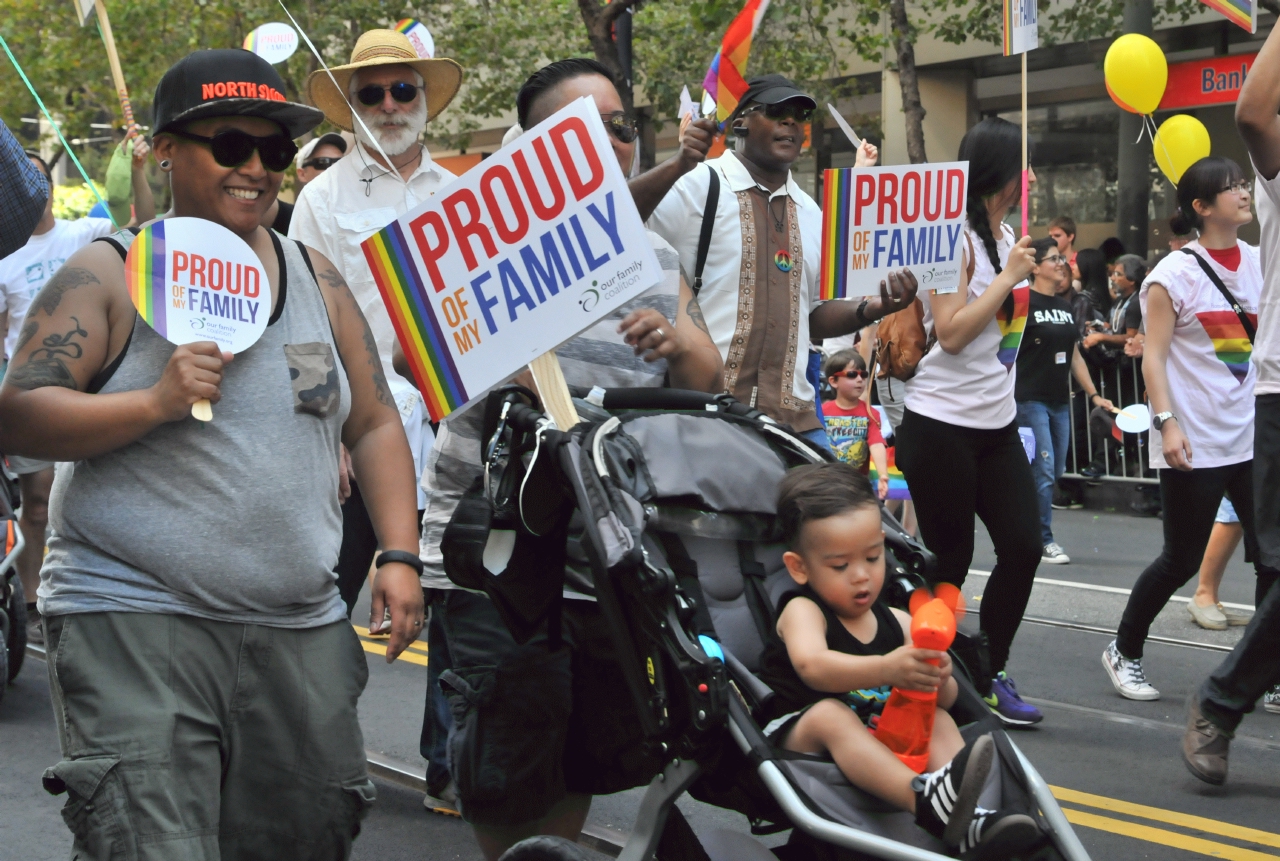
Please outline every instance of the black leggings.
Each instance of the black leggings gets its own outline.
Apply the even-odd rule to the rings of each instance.
[[[1253,465],[1252,460],[1221,467],[1198,468],[1185,472],[1169,468],[1159,470],[1162,502],[1164,543],[1161,555],[1140,574],[1127,603],[1117,636],[1117,650],[1129,659],[1141,659],[1150,625],[1176,591],[1198,573],[1213,527],[1217,510],[1225,492],[1232,502],[1244,530],[1247,558],[1259,560],[1254,524]],[[1260,607],[1268,589],[1280,574],[1255,562],[1257,577],[1255,605]]]
[[[980,517],[990,535],[997,559],[981,601],[980,623],[989,640],[992,672],[1004,670],[1011,646],[1025,611],[1042,553],[1038,499],[1030,466],[1015,422],[1003,428],[987,430],[962,427],[928,418],[907,409],[897,433],[897,462],[906,479],[925,545],[938,556],[937,580],[963,585],[974,553],[974,516]]]

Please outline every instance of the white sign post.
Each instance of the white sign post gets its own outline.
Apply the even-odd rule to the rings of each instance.
[[[661,280],[661,270],[592,99],[584,97],[553,115],[463,175],[423,204],[364,242],[364,251],[433,421],[464,406]],[[555,403],[550,392],[543,391],[544,401]]]

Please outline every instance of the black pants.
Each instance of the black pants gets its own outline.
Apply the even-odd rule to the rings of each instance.
[[[1254,525],[1253,467],[1251,460],[1222,467],[1197,468],[1185,473],[1171,468],[1159,470],[1163,513],[1164,544],[1161,555],[1146,568],[1136,582],[1125,609],[1117,636],[1117,648],[1126,658],[1139,659],[1151,624],[1175,592],[1198,573],[1212,530],[1217,509],[1225,492],[1232,501],[1245,533],[1246,553],[1250,559],[1258,559]],[[1256,563],[1257,579],[1255,601],[1259,606],[1270,585],[1280,573]]]
[[[353,481],[351,485],[351,495],[341,507],[343,531],[339,559],[335,569],[340,596],[346,605],[349,618],[364,584],[377,549],[377,539],[357,484]]]
[[[1015,424],[991,430],[961,427],[922,416],[907,409],[897,433],[897,462],[906,477],[925,545],[938,556],[938,580],[962,585],[974,553],[974,517],[980,518],[991,536],[997,559],[981,601],[980,623],[989,640],[992,672],[1004,670],[1010,648],[1025,611],[1042,553],[1038,499],[1030,466]]]
[[[1242,639],[1224,661],[1202,685],[1199,694],[1202,713],[1215,725],[1232,732],[1265,692],[1280,681],[1280,589],[1273,583],[1257,605],[1257,610]],[[1253,481],[1257,494],[1252,513],[1255,519],[1256,555],[1260,588],[1264,568],[1276,580],[1275,572],[1280,568],[1280,461],[1280,395],[1270,394],[1256,397]],[[1245,520],[1238,504],[1237,513]]]

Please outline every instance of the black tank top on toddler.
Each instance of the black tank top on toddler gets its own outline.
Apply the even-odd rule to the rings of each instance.
[[[890,692],[889,685],[843,693],[817,691],[809,687],[796,672],[781,638],[775,635],[769,639],[762,657],[760,677],[775,693],[763,718],[769,720],[799,711],[823,699],[834,698],[843,701],[856,711],[864,723],[881,712]],[[796,597],[806,597],[819,607],[825,619],[827,647],[833,651],[856,656],[874,656],[887,654],[906,644],[901,624],[888,606],[877,600],[870,608],[877,622],[876,634],[870,643],[862,643],[849,632],[840,619],[807,584],[784,592],[777,603],[777,619],[787,604]]]

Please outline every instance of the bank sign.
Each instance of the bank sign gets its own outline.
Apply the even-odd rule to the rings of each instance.
[[[1235,103],[1246,76],[1256,58],[1257,53],[1213,57],[1199,60],[1170,64],[1168,68],[1168,84],[1157,110],[1172,110]]]

